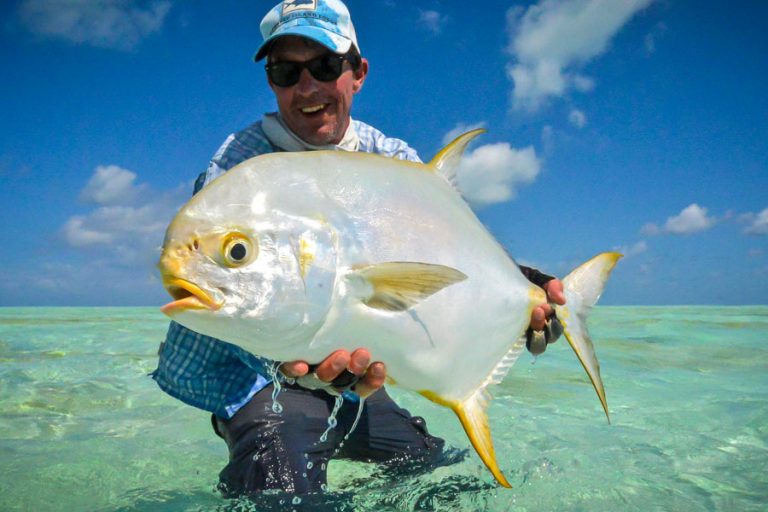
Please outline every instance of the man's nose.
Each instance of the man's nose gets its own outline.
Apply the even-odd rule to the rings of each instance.
[[[307,68],[301,70],[299,80],[295,86],[297,93],[306,95],[315,91],[319,88],[317,81],[311,74]]]

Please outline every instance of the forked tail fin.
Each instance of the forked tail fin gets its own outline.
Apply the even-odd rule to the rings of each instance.
[[[586,371],[597,393],[606,414],[610,422],[603,384],[600,376],[599,367],[592,343],[586,328],[586,318],[593,305],[597,302],[611,271],[622,255],[617,253],[603,253],[593,258],[576,269],[563,280],[564,290],[567,302],[565,306],[556,306],[557,315],[563,325],[566,337]],[[423,390],[418,392],[434,402],[452,409],[458,417],[473,446],[484,463],[499,483],[505,487],[512,487],[498,466],[491,436],[486,411],[490,397],[485,390],[487,384],[500,381],[517,358],[525,342],[524,337],[516,341],[509,353],[499,364],[489,377],[488,381],[462,401],[441,396],[431,391]],[[546,300],[542,288],[531,285],[531,304],[538,304]]]
[[[622,255],[614,252],[609,252],[600,254],[578,267],[562,280],[566,299],[566,305],[556,307],[557,316],[563,325],[565,336],[588,375],[599,398],[609,423],[610,419],[604,388],[600,374],[599,363],[595,354],[594,348],[586,326],[586,319],[592,307],[598,300],[610,273]]]

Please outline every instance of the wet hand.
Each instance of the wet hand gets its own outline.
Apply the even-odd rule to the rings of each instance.
[[[369,396],[382,387],[386,377],[386,369],[383,363],[379,362],[370,363],[371,357],[370,352],[365,349],[357,349],[351,353],[342,349],[334,352],[313,368],[306,361],[295,361],[283,363],[280,368],[281,372],[288,377],[297,379],[299,384],[310,388],[329,387],[333,388],[340,384],[344,386],[358,379],[352,388],[353,391],[363,397]],[[314,380],[318,385],[307,385],[310,381],[300,382],[304,379]],[[310,375],[310,369],[314,370]]]
[[[554,315],[554,309],[551,304],[564,305],[566,302],[562,282],[558,279],[554,279],[542,285],[547,295],[548,303],[538,305],[532,310],[530,326],[526,334],[527,340],[526,345],[529,351],[535,355],[539,355],[545,351],[548,344],[553,343],[559,338],[563,330],[559,321]]]
[[[566,302],[562,282],[558,279],[553,279],[544,284],[543,287],[547,295],[548,303],[537,305],[532,312],[530,326],[534,331],[541,331],[544,329],[547,319],[555,313],[551,303],[563,306]]]

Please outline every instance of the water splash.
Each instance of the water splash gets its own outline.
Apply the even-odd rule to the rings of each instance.
[[[360,396],[357,413],[354,421],[350,429],[343,439],[346,441],[356,428],[361,417],[364,406],[365,398],[361,397]]]
[[[339,395],[336,397],[333,409],[330,415],[327,420],[328,426],[324,433],[321,435],[320,440],[322,442],[326,442],[329,432],[336,427],[338,422],[336,417],[340,409],[343,402],[343,397]]]
[[[277,414],[282,413],[283,409],[282,405],[278,401],[277,399],[282,388],[282,382],[281,384],[282,374],[278,370],[280,363],[278,362],[274,362],[267,368],[267,372],[273,383],[272,400],[272,411]]]

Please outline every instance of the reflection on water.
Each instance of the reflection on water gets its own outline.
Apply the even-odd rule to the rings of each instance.
[[[586,377],[567,345],[559,342],[534,363],[524,355],[502,385],[495,388],[489,416],[500,464],[515,488],[499,489],[473,451],[427,473],[392,472],[374,465],[336,461],[329,466],[329,493],[297,497],[275,494],[225,501],[216,491],[217,476],[227,457],[225,445],[211,433],[207,414],[187,407],[161,393],[146,375],[155,367],[157,346],[166,333],[167,321],[153,309],[105,308],[0,308],[0,510],[188,511],[193,510],[591,510],[764,510],[768,495],[768,307],[718,308],[714,307],[597,308],[590,323],[604,377],[613,424],[608,426]],[[431,430],[463,450],[469,445],[454,414],[417,396],[392,390],[401,404],[427,418]]]

